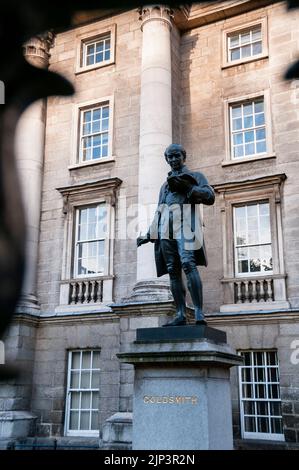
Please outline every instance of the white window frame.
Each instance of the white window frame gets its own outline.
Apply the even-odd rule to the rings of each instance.
[[[75,70],[75,74],[86,72],[107,66],[115,63],[115,56],[116,34],[116,24],[108,25],[105,27],[99,28],[99,24],[97,24],[97,28],[86,32],[85,34],[80,31],[80,32],[77,38],[77,54]],[[100,62],[93,64],[88,65],[84,65],[84,58],[86,45],[96,42],[102,38],[107,36],[110,35],[110,56],[109,60],[104,60]]]
[[[233,165],[259,160],[271,158],[275,158],[275,156],[273,145],[273,139],[272,118],[270,96],[270,90],[268,89],[258,92],[242,96],[228,98],[224,100],[225,131],[226,148],[225,159],[222,163],[222,166]],[[231,127],[231,112],[232,106],[245,103],[249,101],[253,101],[260,98],[264,98],[264,104],[265,124],[266,132],[266,152],[261,154],[257,154],[247,157],[233,158],[233,150],[232,143],[233,135]]]
[[[246,416],[244,412],[243,401],[251,401],[255,402],[259,401],[274,402],[281,402],[281,396],[277,399],[270,398],[262,399],[255,398],[255,391],[253,385],[254,394],[254,398],[249,398],[243,397],[243,390],[242,385],[245,383],[260,383],[258,382],[242,382],[242,371],[246,366],[243,365],[238,367],[239,385],[239,397],[240,415],[241,431],[241,435],[243,439],[254,439],[269,440],[280,441],[284,442],[285,440],[284,434],[271,433],[251,432],[245,432],[245,416]],[[260,382],[266,385],[267,395],[268,397],[268,384],[278,384],[278,390],[280,385],[279,366],[279,361],[277,356],[277,365],[276,366],[270,365],[265,365],[264,368],[272,368],[276,367],[278,372],[278,382],[269,382],[266,373],[266,378],[265,382]],[[274,352],[278,355],[276,350],[245,350],[237,352],[240,356],[242,352],[250,352],[253,358],[253,353],[262,352],[265,357],[268,352]],[[253,366],[247,366],[252,369],[252,376],[254,379],[254,371],[257,366],[251,365]],[[255,414],[255,420],[260,415]],[[282,419],[282,415],[278,417],[276,418]],[[268,416],[271,417],[270,412]],[[265,417],[263,414],[261,417]]]
[[[222,44],[223,42],[222,53],[222,68],[234,67],[242,64],[259,60],[267,58],[269,55],[268,27],[268,20],[266,16],[265,16],[251,22],[240,24],[227,28],[223,29]],[[233,61],[229,60],[229,37],[235,34],[240,33],[253,29],[260,25],[261,27],[262,52],[259,54],[245,58],[241,58]]]
[[[92,204],[81,206],[76,206],[75,208],[74,221],[75,225],[74,230],[75,234],[74,238],[73,251],[73,274],[74,278],[80,278],[99,277],[103,276],[108,273],[109,265],[109,238],[108,238],[110,230],[108,225],[110,222],[109,212],[109,208],[106,202],[103,201],[96,204]],[[106,238],[99,238],[92,241],[104,241],[104,261],[103,272],[94,273],[88,274],[78,274],[78,252],[79,242],[78,238],[79,224],[79,216],[80,210],[99,206],[104,204],[106,207],[106,219],[107,229]],[[85,241],[90,241],[89,239]]]
[[[99,435],[99,430],[69,430],[70,418],[70,413],[71,393],[76,390],[80,392],[84,391],[85,392],[100,392],[100,388],[96,389],[70,389],[71,379],[71,368],[72,354],[75,352],[80,352],[80,376],[81,378],[82,364],[82,352],[91,352],[93,358],[93,352],[101,352],[100,349],[76,349],[68,351],[67,374],[66,405],[64,432],[64,436],[90,436],[90,437]],[[93,370],[101,372],[101,368],[97,368],[93,369],[85,369],[88,370]]]
[[[260,246],[267,245],[267,246],[271,245],[272,255],[272,261],[273,259],[273,250],[272,229],[273,223],[271,220],[271,206],[269,200],[261,200],[251,203],[237,204],[233,206],[233,211],[234,245],[234,255],[235,277],[246,278],[251,277],[249,278],[259,277],[265,275],[273,275],[273,269],[270,271],[262,271],[256,272],[238,273],[238,260],[237,251],[240,246],[237,246],[237,233],[236,220],[235,209],[238,207],[245,207],[263,204],[263,203],[267,203],[269,207],[270,231],[271,243],[266,243],[258,245],[244,245],[244,248],[247,248],[251,246]]]
[[[84,102],[74,105],[73,112],[73,117],[71,137],[72,146],[71,151],[71,160],[69,170],[87,166],[100,164],[115,160],[113,153],[113,135],[114,113],[114,96],[106,96],[97,100],[93,100]],[[81,155],[80,157],[81,149],[82,125],[82,117],[84,112],[90,109],[95,109],[107,103],[109,106],[109,117],[108,140],[108,153],[107,157],[102,157],[86,161],[81,161]]]

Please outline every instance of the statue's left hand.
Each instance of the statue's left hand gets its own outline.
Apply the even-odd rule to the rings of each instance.
[[[192,189],[193,185],[189,182],[177,176],[178,177],[172,177],[172,181],[175,187],[178,192],[187,193]]]

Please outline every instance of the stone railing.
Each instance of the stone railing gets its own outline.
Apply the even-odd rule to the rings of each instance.
[[[272,275],[268,275],[252,277],[223,279],[222,281],[223,287],[223,304],[220,308],[220,312],[235,312],[243,310],[262,310],[282,308],[289,308],[289,304],[286,297],[285,275],[274,274]]]
[[[234,281],[234,304],[248,303],[273,302],[275,298],[273,279],[269,278],[259,278],[255,279],[240,279]]]
[[[78,304],[83,305],[102,302],[103,298],[103,280],[95,279],[74,279],[69,282],[69,304],[72,305]]]

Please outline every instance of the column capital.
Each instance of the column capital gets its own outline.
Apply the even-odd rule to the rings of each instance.
[[[24,55],[27,60],[34,65],[39,66],[43,68],[47,68],[49,64],[50,53],[50,49],[52,48],[54,44],[55,35],[52,31],[48,31],[37,35],[31,38],[24,44],[23,49]]]
[[[172,27],[173,11],[168,5],[156,4],[148,5],[143,6],[138,9],[139,18],[142,22],[141,26],[141,30],[143,30],[145,24],[151,21],[158,21],[166,23],[170,28]]]

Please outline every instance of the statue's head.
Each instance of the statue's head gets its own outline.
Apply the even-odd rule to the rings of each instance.
[[[170,144],[166,149],[164,153],[165,158],[168,164],[171,166],[172,170],[178,170],[183,166],[186,159],[186,152],[182,145],[176,144]]]

